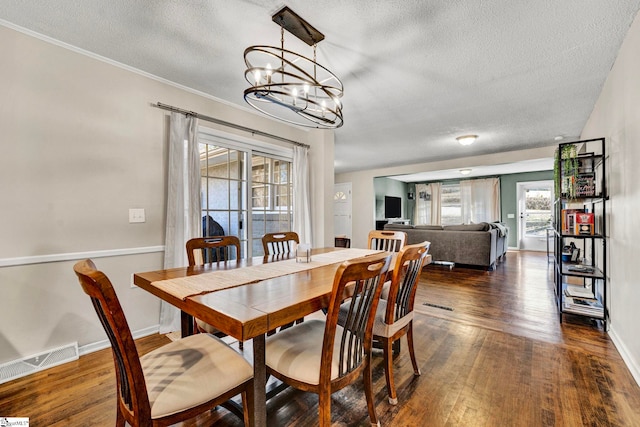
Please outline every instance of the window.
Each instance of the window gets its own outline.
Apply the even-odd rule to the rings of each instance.
[[[203,225],[203,235],[211,235],[210,231],[214,224],[211,219],[220,225],[224,234],[238,236],[244,247],[247,239],[245,225],[247,221],[246,204],[243,200],[243,188],[246,188],[246,179],[244,171],[247,157],[245,152],[202,142],[199,144],[200,158],[201,184],[201,198]],[[242,253],[246,253],[246,249],[242,249]]]
[[[270,208],[270,200],[269,187],[267,184],[270,172],[269,168],[269,164],[264,158],[261,157],[257,158],[253,158],[252,165],[252,201],[251,208]]]
[[[292,192],[291,174],[292,170],[292,165],[290,161],[256,153],[252,155],[251,209],[253,250],[253,254],[262,254],[263,249],[261,239],[264,234],[268,233],[291,230],[293,221]]]
[[[441,225],[454,225],[463,223],[462,216],[461,196],[460,185],[457,181],[456,183],[443,183],[441,189]]]
[[[274,182],[276,187],[275,202],[275,208],[279,210],[288,210],[292,203],[293,189],[291,180],[292,166],[291,162],[285,161],[274,161]]]
[[[481,178],[461,181],[453,181],[442,183],[437,182],[427,184],[417,183],[415,189],[417,196],[414,218],[417,224],[452,225],[495,221],[500,219],[500,178]]]

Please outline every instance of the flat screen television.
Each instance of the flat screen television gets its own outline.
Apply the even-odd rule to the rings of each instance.
[[[385,206],[384,210],[385,214],[385,218],[401,218],[402,214],[402,199],[399,197],[389,196],[385,196]]]

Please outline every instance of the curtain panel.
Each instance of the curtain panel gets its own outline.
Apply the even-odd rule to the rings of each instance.
[[[298,235],[301,243],[313,244],[312,239],[311,214],[310,203],[310,184],[309,169],[308,148],[301,146],[294,146],[293,151],[293,229]]]
[[[460,181],[461,206],[463,223],[467,224],[469,223],[492,222],[500,220],[500,178],[488,178],[486,179],[477,179]]]
[[[441,190],[441,183],[433,183],[429,184],[416,184],[415,190],[416,196],[416,201],[414,211],[414,223],[418,225],[439,225],[441,220],[441,204],[440,200]]]
[[[170,119],[168,182],[166,218],[164,269],[188,265],[185,244],[188,239],[201,236],[201,191],[199,153],[196,132],[199,119],[172,111]],[[180,310],[168,303],[162,300],[160,314],[160,334],[180,330]]]

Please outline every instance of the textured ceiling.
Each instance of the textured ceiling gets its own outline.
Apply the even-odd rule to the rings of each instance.
[[[0,0],[0,19],[7,25],[21,27],[247,108],[242,95],[245,86],[243,52],[247,46],[257,44],[279,45],[279,27],[271,21],[271,15],[285,4],[326,35],[318,47],[318,61],[336,73],[344,81],[344,126],[336,130],[335,172],[343,172],[464,157],[552,145],[556,136],[577,137],[589,116],[628,29],[639,8],[640,0],[550,0],[516,1],[390,0],[386,1],[356,0],[277,1],[239,0],[180,1],[176,0],[76,0],[36,1]],[[311,48],[286,34],[284,47],[311,56]],[[456,135],[475,133],[481,137],[472,145],[464,148],[455,142]]]

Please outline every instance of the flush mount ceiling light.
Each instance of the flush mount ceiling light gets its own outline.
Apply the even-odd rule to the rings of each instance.
[[[455,139],[460,143],[460,144],[465,146],[470,145],[475,142],[475,141],[478,137],[478,135],[463,135],[465,136],[460,136]]]
[[[470,169],[462,169],[458,171],[463,175],[468,175],[470,174],[472,170]]]
[[[340,99],[343,95],[343,85],[337,76],[316,61],[316,46],[325,36],[286,6],[272,16],[272,20],[281,27],[281,47],[258,45],[248,47],[244,53],[246,67],[245,78],[250,85],[244,92],[244,100],[254,108],[271,117],[290,123],[307,127],[324,128],[337,128],[343,125],[342,105]],[[284,33],[285,29],[313,48],[313,59],[288,50],[284,49]]]

